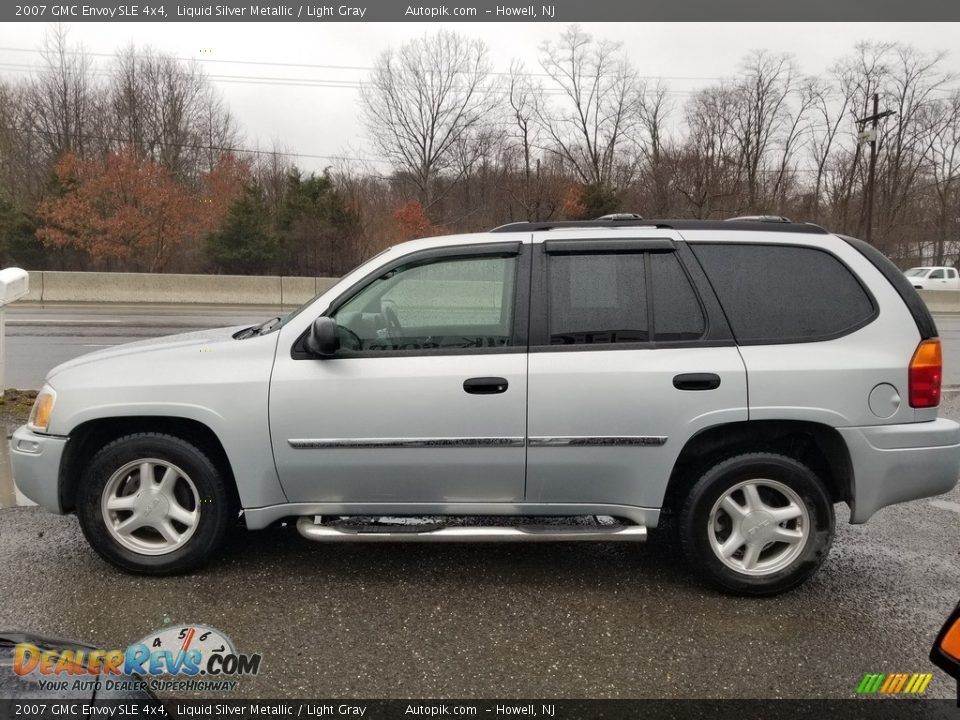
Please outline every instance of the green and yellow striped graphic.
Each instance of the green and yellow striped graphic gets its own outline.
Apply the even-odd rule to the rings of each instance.
[[[907,694],[918,695],[924,693],[932,678],[932,673],[866,673],[856,690],[857,695],[884,694],[892,695],[901,694]]]

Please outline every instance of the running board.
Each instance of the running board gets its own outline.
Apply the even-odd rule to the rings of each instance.
[[[300,534],[311,540],[326,542],[498,542],[521,541],[527,542],[588,541],[620,541],[641,542],[647,539],[647,527],[637,525],[619,526],[610,529],[594,528],[580,529],[576,527],[558,529],[554,526],[532,526],[527,528],[511,526],[453,526],[419,532],[407,530],[394,532],[381,530],[370,532],[352,529],[343,529],[315,523],[312,517],[301,517],[297,523],[297,529]]]

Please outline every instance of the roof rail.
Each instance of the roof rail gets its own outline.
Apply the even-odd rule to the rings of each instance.
[[[793,223],[790,219],[784,216],[776,215],[745,215],[726,219],[726,222],[741,221],[765,222],[770,223]]]
[[[763,221],[738,219],[724,220],[670,219],[633,219],[613,220],[600,218],[595,220],[571,221],[558,221],[514,222],[494,228],[489,232],[496,233],[529,232],[570,229],[638,227],[683,230],[764,231],[790,232],[804,234],[828,234],[827,230],[817,225],[809,223],[796,223],[788,221]]]

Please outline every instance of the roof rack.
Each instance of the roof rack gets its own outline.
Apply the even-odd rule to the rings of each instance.
[[[740,216],[727,219],[726,222],[741,221],[747,221],[773,223],[793,223],[790,219],[784,216],[776,215],[747,215],[745,216]]]
[[[797,223],[784,219],[775,221],[735,218],[727,220],[663,219],[609,219],[601,218],[596,220],[568,221],[515,222],[493,228],[490,233],[530,232],[569,229],[638,227],[683,230],[766,231],[773,229],[769,225],[775,225],[776,232],[787,232],[805,234],[828,234],[827,230],[817,225],[809,223]]]

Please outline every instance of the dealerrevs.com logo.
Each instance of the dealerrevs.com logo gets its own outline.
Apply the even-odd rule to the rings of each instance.
[[[863,678],[855,691],[859,695],[910,695],[915,696],[923,694],[932,679],[932,673],[867,673]]]
[[[29,643],[19,643],[14,650],[14,672],[20,676],[39,674],[44,677],[38,680],[40,689],[53,691],[84,690],[97,686],[116,691],[143,689],[178,692],[191,691],[233,691],[239,684],[238,677],[257,675],[260,669],[261,655],[240,653],[223,633],[211,627],[194,624],[168,627],[150,634],[125,649],[101,650],[56,650],[42,649]]]

